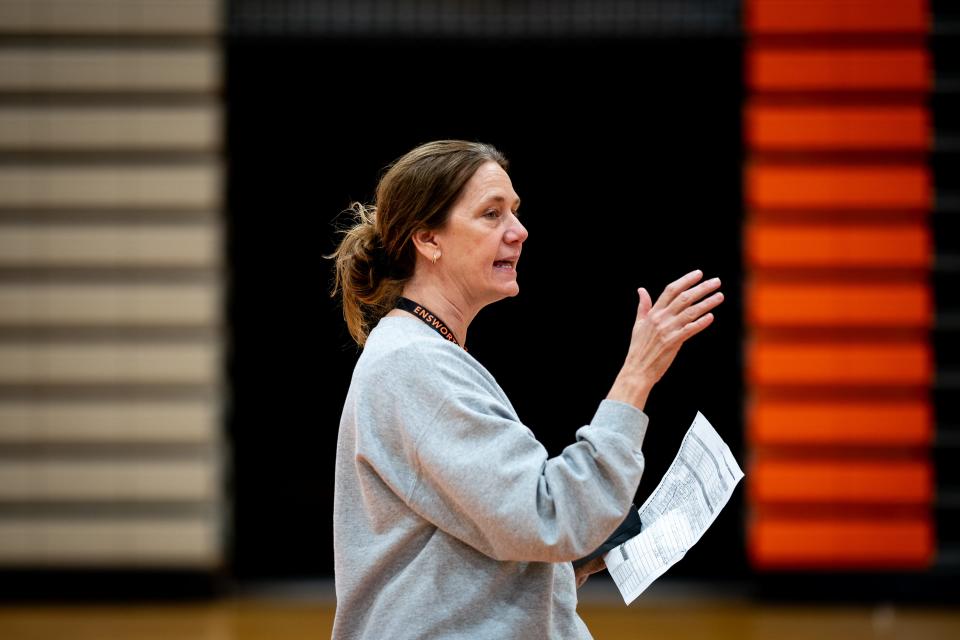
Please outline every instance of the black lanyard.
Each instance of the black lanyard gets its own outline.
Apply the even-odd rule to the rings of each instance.
[[[400,296],[395,307],[410,312],[436,331],[443,337],[460,347],[460,344],[453,333],[441,319],[423,306],[407,298]]]

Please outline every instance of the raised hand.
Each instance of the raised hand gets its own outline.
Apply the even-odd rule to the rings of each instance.
[[[662,377],[673,361],[684,342],[702,331],[713,322],[714,316],[710,311],[723,301],[723,294],[717,290],[721,284],[718,277],[697,284],[703,276],[702,271],[696,270],[685,275],[667,286],[655,304],[651,304],[651,299],[644,287],[638,290],[640,300],[629,349],[623,366],[607,398],[628,402],[642,409],[651,388]]]

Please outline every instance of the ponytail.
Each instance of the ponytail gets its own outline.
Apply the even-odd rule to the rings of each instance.
[[[327,257],[335,260],[335,274],[331,297],[341,293],[343,313],[350,334],[359,346],[363,346],[370,331],[382,317],[393,308],[402,291],[406,278],[398,279],[391,276],[390,264],[376,228],[376,206],[353,202],[349,210],[353,212],[353,224],[342,231],[343,237],[337,249]]]

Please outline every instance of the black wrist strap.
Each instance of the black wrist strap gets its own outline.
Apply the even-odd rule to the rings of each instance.
[[[625,519],[608,539],[598,548],[590,554],[573,562],[573,566],[577,568],[601,555],[605,555],[610,551],[640,533],[642,526],[641,520],[639,514],[635,505],[631,504],[630,509]]]

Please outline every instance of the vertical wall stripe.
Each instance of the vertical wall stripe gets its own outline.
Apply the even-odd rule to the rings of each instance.
[[[0,0],[0,277],[0,568],[158,568],[207,571],[223,566],[226,504],[223,475],[226,450],[221,420],[223,369],[223,188],[221,76],[221,5],[219,0]]]
[[[934,252],[930,218],[935,199],[929,156],[933,135],[927,97],[933,82],[925,35],[931,27],[926,0],[892,0],[880,3],[857,0],[748,0],[745,5],[747,97],[744,112],[746,222],[744,228],[746,359],[748,470],[748,551],[756,570],[861,569],[924,569],[934,562],[936,539],[932,510],[936,492],[931,447],[934,431],[931,391],[935,368],[930,332],[936,318],[930,280]]]

